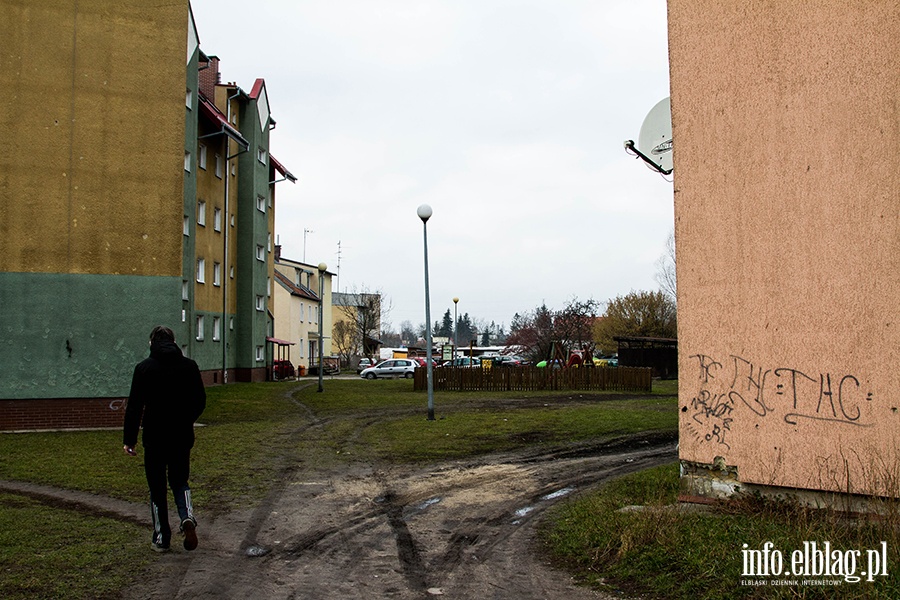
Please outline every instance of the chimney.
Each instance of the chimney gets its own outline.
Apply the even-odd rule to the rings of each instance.
[[[200,92],[209,99],[214,101],[215,97],[215,86],[220,83],[221,77],[219,70],[219,59],[215,56],[209,56],[208,68],[199,71],[199,82]]]

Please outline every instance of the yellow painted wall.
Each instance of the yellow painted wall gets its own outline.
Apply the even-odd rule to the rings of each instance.
[[[676,238],[678,260],[680,451],[682,460],[735,467],[741,482],[842,491],[888,491],[881,477],[898,468],[900,364],[900,170],[896,165],[900,122],[900,4],[889,0],[749,3],[687,0],[669,0],[669,33],[674,154]]]
[[[135,0],[82,0],[78,2],[49,0],[42,2],[3,2],[0,6],[0,125],[5,149],[0,155],[0,203],[4,212],[0,224],[0,271],[181,276],[181,238],[185,77],[188,1],[175,1],[162,6]]]

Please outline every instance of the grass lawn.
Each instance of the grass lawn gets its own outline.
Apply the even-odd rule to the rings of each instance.
[[[654,395],[624,400],[622,394],[592,394],[590,399],[569,401],[573,392],[476,394],[450,392],[435,394],[437,420],[426,421],[426,394],[413,391],[410,380],[329,380],[323,393],[317,393],[315,382],[300,390],[297,383],[235,384],[208,389],[208,406],[200,421],[193,453],[191,481],[197,513],[209,515],[256,503],[279,481],[284,467],[302,468],[361,458],[394,462],[432,461],[542,444],[596,441],[645,430],[675,430],[677,420],[674,384],[668,383]],[[76,599],[113,598],[156,556],[149,551],[149,524],[144,528],[70,510],[11,494],[0,494],[0,598],[15,600],[38,598]],[[0,478],[27,481],[99,494],[141,503],[148,500],[139,443],[137,459],[122,453],[121,431],[0,434]]]
[[[900,582],[897,522],[860,522],[844,519],[833,513],[803,508],[789,503],[756,498],[727,502],[702,512],[675,511],[663,508],[676,502],[678,487],[678,465],[672,464],[620,478],[596,492],[558,504],[543,524],[541,538],[557,562],[583,581],[596,585],[602,583],[641,597],[678,600],[751,598],[900,598]],[[792,551],[802,549],[804,541],[816,541],[820,549],[827,540],[835,550],[862,550],[860,562],[865,561],[866,549],[878,549],[883,540],[888,542],[889,576],[875,578],[875,582],[844,582],[838,586],[761,586],[741,585],[742,580],[770,579],[743,576],[743,543],[756,550],[769,540],[785,554],[785,569]],[[656,508],[639,512],[618,512],[623,506],[644,505]],[[867,569],[863,563],[855,571]]]

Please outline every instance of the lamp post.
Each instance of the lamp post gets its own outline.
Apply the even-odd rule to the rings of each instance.
[[[427,378],[428,420],[434,420],[433,389],[433,370],[432,361],[433,357],[432,342],[432,327],[430,313],[429,278],[428,267],[427,222],[433,213],[432,208],[426,204],[421,204],[417,210],[417,214],[423,223],[424,261],[425,281],[425,307],[426,329],[426,374]]]
[[[327,265],[323,262],[318,264],[319,288],[319,301],[318,346],[319,361],[318,376],[318,392],[323,392],[323,358],[324,345],[323,332],[324,310],[324,274],[327,269]]]
[[[454,315],[453,348],[453,354],[451,358],[455,360],[456,356],[455,353],[458,346],[458,326],[457,307],[459,300],[458,296],[453,298],[454,306]]]

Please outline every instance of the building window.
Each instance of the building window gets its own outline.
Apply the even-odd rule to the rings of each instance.
[[[184,153],[184,170],[187,172],[191,172],[191,154],[187,149]]]
[[[259,245],[257,245],[256,254],[256,258],[260,261],[264,261],[265,259],[265,250],[263,246]]]
[[[222,225],[222,210],[219,208],[214,208],[214,230],[221,233]]]
[[[272,235],[273,234],[269,233],[267,239],[267,251],[271,253],[272,249]]]
[[[265,213],[266,204],[265,203],[265,199],[263,196],[259,195],[257,198],[257,209],[261,212]]]
[[[257,362],[261,362],[265,360],[265,356],[264,347],[262,346],[257,346],[256,349],[256,358]]]
[[[230,271],[229,275],[231,279],[235,279],[234,278],[235,271],[234,266],[231,266],[229,271]]]
[[[185,103],[186,101],[186,106],[188,109],[192,109],[192,103],[193,93],[191,89],[187,89],[186,92],[186,97]]]
[[[224,171],[224,167],[222,157],[220,154],[215,154],[215,176],[221,179],[223,176]]]
[[[220,263],[216,262],[214,263],[213,286],[221,286],[221,267]]]
[[[190,236],[190,220],[188,216],[184,216],[183,223],[183,235],[186,236]]]
[[[229,329],[233,331],[234,329],[234,319],[235,318],[231,317],[229,319]]]
[[[198,165],[200,169],[206,170],[207,166],[207,148],[205,144],[199,144],[198,161]]]
[[[266,164],[267,154],[265,149],[260,147],[259,149],[258,147],[258,161],[263,164]]]
[[[304,358],[304,340],[302,337],[299,342],[298,350],[299,352],[299,356],[300,358]]]
[[[205,322],[203,314],[196,317],[196,341],[203,341],[204,337],[204,326]]]
[[[272,286],[272,282],[271,278],[267,278],[267,297],[271,297]]]
[[[182,289],[182,299],[186,301],[189,300],[189,283],[187,280],[183,280]]]
[[[202,200],[198,202],[197,213],[197,225],[205,227],[206,223],[206,202]]]
[[[212,333],[213,337],[213,341],[220,341],[221,337],[220,328],[221,330],[221,321],[220,317],[213,317],[213,326],[212,324],[213,329]]]
[[[205,283],[205,259],[199,258],[197,261],[197,283]]]
[[[263,296],[257,294],[256,299],[256,310],[262,312],[265,308],[265,300]]]

